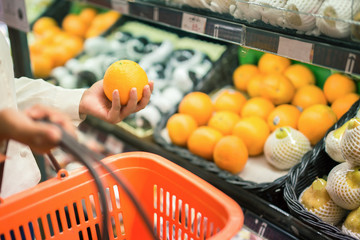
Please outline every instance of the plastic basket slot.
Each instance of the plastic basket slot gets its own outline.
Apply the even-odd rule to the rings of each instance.
[[[125,235],[125,232],[124,221],[122,213],[120,212],[118,215],[118,217],[120,228],[119,228],[122,235]]]
[[[50,214],[49,212],[46,216],[47,221],[48,225],[49,232],[51,237],[55,236],[54,235],[54,233],[53,220],[52,222]]]
[[[167,191],[155,184],[153,187],[153,203],[154,211],[153,215],[154,225],[154,230],[159,233],[160,239],[164,238],[167,239],[184,239],[188,238],[203,239],[209,238],[219,232],[220,228],[215,226],[214,222],[210,222],[208,218],[198,211],[188,203],[184,203],[184,201],[168,191]]]
[[[115,204],[117,209],[120,209],[121,205],[120,204],[120,194],[118,185],[113,185],[114,197]]]
[[[92,195],[89,195],[90,204],[91,206],[93,219],[96,219],[97,218],[97,214],[95,202],[94,195],[90,194]]]

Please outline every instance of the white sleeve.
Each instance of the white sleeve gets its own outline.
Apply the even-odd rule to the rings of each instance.
[[[15,85],[17,101],[18,109],[23,110],[36,104],[40,104],[51,107],[60,111],[67,114],[72,120],[77,121],[81,120],[79,113],[79,107],[80,101],[85,89],[66,89],[49,83],[41,79],[32,79],[24,77],[19,78],[15,78]]]

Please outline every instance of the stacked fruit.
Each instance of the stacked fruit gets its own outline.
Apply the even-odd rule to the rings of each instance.
[[[359,97],[356,93],[356,86],[353,80],[346,76],[338,73],[333,74],[326,80],[323,89],[315,85],[316,81],[313,72],[304,65],[300,64],[292,64],[290,60],[273,54],[265,53],[260,58],[258,64],[245,64],[238,67],[233,74],[234,88],[221,90],[210,97],[206,93],[195,92],[188,94],[181,102],[177,113],[168,120],[167,129],[172,143],[188,148],[190,152],[209,160],[214,160],[218,166],[233,173],[237,173],[242,170],[249,156],[256,156],[265,153],[266,160],[277,169],[286,170],[298,163],[306,152],[322,138],[328,130],[351,106]],[[226,146],[218,144],[222,138],[230,137],[240,139]],[[222,146],[221,157],[217,146]]]
[[[336,161],[341,162],[332,169],[328,176],[327,181],[318,179],[308,188],[304,192],[300,197],[300,201],[307,210],[318,216],[325,222],[335,225],[341,223],[341,228],[343,232],[360,240],[360,149],[359,145],[360,135],[360,119],[356,117],[346,122],[344,125],[329,133],[328,135],[333,134],[334,138],[338,140],[335,145],[332,138],[327,136],[326,141],[326,152]],[[316,186],[320,180],[322,183],[321,187]],[[341,222],[346,215],[347,216],[344,222]],[[321,202],[323,204],[317,204]]]
[[[79,14],[70,13],[66,15],[61,24],[60,27],[53,17],[41,17],[33,25],[34,40],[29,47],[33,73],[35,77],[46,78],[49,76],[52,69],[58,66],[62,66],[68,60],[74,57],[82,51],[84,39],[100,35],[104,31],[114,24],[116,20],[121,16],[117,11],[110,11],[99,13],[94,8],[83,8]]]

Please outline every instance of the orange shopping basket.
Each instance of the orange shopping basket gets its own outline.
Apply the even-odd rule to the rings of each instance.
[[[146,213],[150,219],[155,232],[159,239],[205,239],[220,240],[231,239],[241,228],[243,224],[243,213],[239,205],[232,199],[219,190],[189,171],[157,155],[144,152],[131,152],[106,157],[102,161],[113,169],[115,174],[120,174],[128,181]],[[43,182],[32,188],[2,200],[0,204],[0,240],[27,239],[64,239],[68,240],[77,239],[101,239],[100,231],[102,211],[99,201],[99,192],[92,177],[87,169],[81,168],[62,177],[58,176]],[[99,175],[105,190],[108,207],[109,222],[108,227],[109,239],[120,239],[135,240],[152,239],[141,218],[129,198],[108,172],[103,171]]]

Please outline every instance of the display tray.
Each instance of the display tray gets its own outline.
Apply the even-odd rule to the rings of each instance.
[[[253,192],[265,198],[270,202],[282,201],[282,190],[285,180],[288,176],[288,171],[280,171],[269,165],[263,155],[249,158],[243,171],[236,175],[221,169],[213,162],[192,154],[188,149],[172,144],[169,138],[166,128],[166,124],[168,120],[173,114],[177,113],[178,105],[168,114],[163,117],[159,125],[155,128],[153,136],[155,142],[167,150],[173,152],[192,163],[214,174],[232,184],[236,185]],[[239,49],[234,48],[231,55],[221,59],[221,64],[216,65],[208,76],[210,79],[206,81],[208,83],[197,90],[208,94],[214,98],[218,92],[232,86],[232,73],[239,65],[239,57],[238,53]]]
[[[354,239],[354,238],[344,233],[336,226],[324,222],[320,218],[306,210],[303,205],[299,201],[299,196],[315,179],[319,177],[321,178],[328,175],[332,168],[340,163],[333,160],[325,151],[325,136],[315,147],[304,156],[301,163],[290,170],[288,179],[286,179],[284,191],[284,198],[290,210],[291,214],[312,226],[319,231],[334,239],[339,239],[343,240],[348,239]],[[352,118],[355,117],[360,108],[360,101],[357,101],[345,115],[334,125],[327,131],[329,132],[343,125],[347,121]]]

